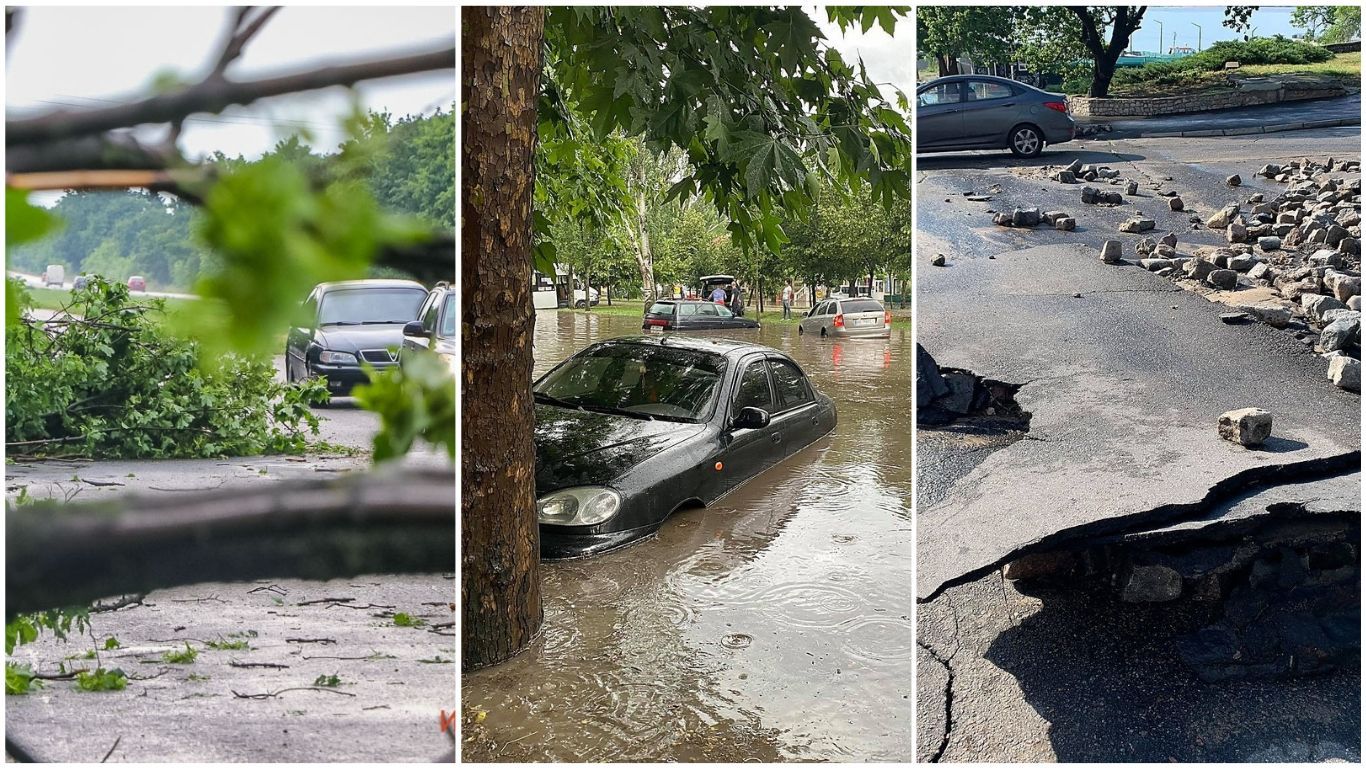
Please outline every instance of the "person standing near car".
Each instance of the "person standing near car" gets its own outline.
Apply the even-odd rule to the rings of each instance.
[[[737,317],[744,317],[744,293],[739,283],[736,283],[732,292],[730,308],[733,314]]]
[[[718,284],[710,294],[709,299],[713,302],[725,305],[726,301],[726,291],[723,286]]]
[[[782,315],[784,319],[790,319],[791,315],[791,308],[794,292],[791,279],[788,279],[782,291],[781,297],[782,309]]]

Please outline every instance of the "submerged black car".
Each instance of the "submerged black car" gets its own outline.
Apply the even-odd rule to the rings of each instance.
[[[581,557],[617,548],[656,532],[673,511],[709,505],[752,478],[833,430],[837,414],[832,399],[814,389],[801,368],[782,352],[757,344],[718,340],[647,336],[611,340],[591,345],[550,370],[535,383],[536,486],[543,558]]]
[[[745,329],[760,327],[757,320],[737,316],[722,304],[706,301],[668,299],[654,302],[647,311],[643,324],[643,331]]]
[[[304,317],[308,325],[290,328],[285,354],[286,379],[291,382],[314,376],[324,377],[332,395],[348,395],[354,386],[369,381],[361,362],[381,370],[396,364],[405,324],[416,319],[428,292],[421,284],[410,280],[372,279],[318,284],[304,302]]]

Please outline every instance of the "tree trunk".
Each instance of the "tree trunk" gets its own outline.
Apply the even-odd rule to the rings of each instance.
[[[539,534],[535,503],[532,378],[533,307],[531,299],[533,162],[542,67],[543,9],[490,6],[465,9],[462,26],[463,106],[461,223],[462,263],[462,429],[461,486],[462,667],[469,671],[503,661],[525,649],[539,633],[542,623]]]
[[[592,290],[591,279],[591,258],[585,257],[584,277],[585,311],[587,312],[591,311],[591,294]]]
[[[636,217],[633,240],[635,241],[637,265],[640,273],[643,291],[642,296],[645,307],[649,307],[657,297],[653,268],[652,251],[647,223],[647,197],[645,189],[644,162],[638,159],[633,169],[637,185],[636,196]],[[640,151],[647,151],[643,147]]]
[[[935,54],[940,76],[956,75],[960,73],[959,63],[955,55],[949,54]]]

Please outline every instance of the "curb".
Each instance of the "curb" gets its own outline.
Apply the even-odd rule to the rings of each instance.
[[[1115,138],[1180,138],[1234,136],[1274,133],[1289,131],[1334,127],[1357,126],[1361,125],[1361,118],[1344,118],[1340,119],[1274,124],[1263,126],[1253,126],[1222,129],[1210,129],[1176,132],[1148,132],[1119,129],[1112,131],[1111,136]]]

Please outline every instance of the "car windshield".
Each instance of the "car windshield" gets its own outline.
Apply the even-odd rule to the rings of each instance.
[[[572,357],[546,375],[534,388],[538,400],[564,406],[624,414],[629,416],[696,422],[710,414],[726,364],[724,357],[714,353],[641,344],[615,344],[586,350]]]
[[[841,301],[841,310],[845,313],[880,312],[884,311],[883,306],[875,300],[871,299],[855,299]]]
[[[389,324],[402,324],[417,318],[417,313],[426,296],[426,291],[418,288],[359,288],[328,291],[324,294],[319,310],[318,325]]]
[[[439,327],[437,335],[442,338],[454,338],[456,329],[455,293],[447,293],[444,304],[443,313],[443,319]]]

